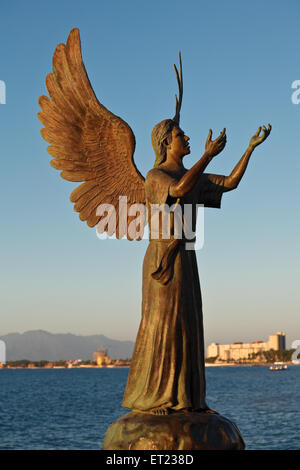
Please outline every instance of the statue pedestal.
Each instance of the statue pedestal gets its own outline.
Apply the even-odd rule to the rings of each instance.
[[[103,450],[243,450],[245,445],[239,430],[235,424],[226,418],[218,414],[201,413],[191,412],[178,412],[167,415],[155,415],[147,413],[137,412],[129,412],[109,426],[103,444]]]

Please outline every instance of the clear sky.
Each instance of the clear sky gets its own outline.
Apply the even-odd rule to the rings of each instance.
[[[0,79],[6,83],[6,104],[0,104],[1,203],[1,316],[0,335],[34,329],[81,334],[103,334],[116,339],[135,339],[140,318],[142,261],[148,242],[100,241],[93,230],[80,221],[69,200],[69,194],[76,185],[61,179],[58,172],[50,167],[46,143],[40,136],[41,125],[37,118],[39,94],[46,94],[45,75],[51,71],[53,51],[58,43],[65,42],[72,27],[80,28],[84,61],[92,84],[99,100],[113,112],[127,121],[135,133],[137,143],[135,162],[144,176],[153,165],[154,156],[150,140],[151,130],[158,121],[174,116],[174,95],[177,85],[172,67],[181,49],[184,69],[184,94],[180,125],[190,137],[192,154],[184,160],[188,169],[201,157],[209,127],[217,135],[224,126],[227,130],[227,147],[209,166],[209,172],[228,174],[242,155],[258,126],[271,122],[273,129],[269,139],[254,152],[245,176],[238,189],[224,195],[221,210],[207,209],[205,213],[205,244],[197,254],[203,297],[206,346],[213,341],[222,342],[263,340],[280,329],[287,333],[287,346],[300,337],[299,312],[299,190],[300,157],[299,152],[300,106],[292,103],[292,81],[300,79],[300,42],[299,21],[300,5],[298,0],[280,1],[198,1],[159,0],[95,1],[53,0],[49,2],[12,0],[1,5],[0,53]]]

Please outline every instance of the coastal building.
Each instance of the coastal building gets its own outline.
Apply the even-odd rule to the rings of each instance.
[[[208,346],[206,358],[213,357],[218,357],[218,359],[228,361],[233,360],[248,359],[259,353],[266,351],[275,350],[275,351],[280,350],[286,349],[285,342],[285,332],[277,332],[277,333],[269,335],[269,339],[267,342],[259,341],[254,341],[250,343],[236,342],[229,344],[222,345],[217,343],[213,343]]]
[[[107,350],[97,350],[96,352],[95,350],[93,357],[94,357],[94,361],[96,362],[98,366],[103,367],[104,367],[111,364],[112,362],[112,361],[108,356],[107,354]]]
[[[278,333],[270,335],[268,345],[269,343],[269,349],[277,350],[281,350],[286,349],[285,334],[284,332],[278,332]]]

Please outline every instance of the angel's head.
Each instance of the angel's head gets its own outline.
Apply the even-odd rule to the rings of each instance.
[[[160,165],[165,161],[167,157],[167,153],[168,149],[177,157],[181,158],[190,153],[190,149],[188,143],[189,139],[180,128],[178,123],[171,119],[166,119],[157,124],[153,129],[151,136],[152,145],[155,153],[155,162],[154,167],[158,167]]]

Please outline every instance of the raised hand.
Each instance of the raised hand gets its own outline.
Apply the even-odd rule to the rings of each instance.
[[[257,146],[264,142],[269,135],[271,131],[272,127],[269,123],[267,129],[265,126],[259,127],[257,131],[254,135],[250,140],[249,145],[249,147],[253,149]]]
[[[210,128],[208,135],[205,146],[205,152],[211,156],[212,157],[213,157],[219,154],[224,148],[226,144],[226,129],[224,128],[217,139],[216,139],[212,141],[211,139],[212,135],[212,131]]]

